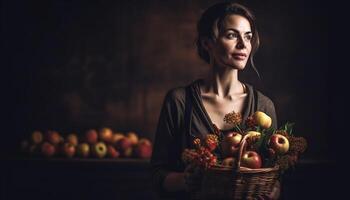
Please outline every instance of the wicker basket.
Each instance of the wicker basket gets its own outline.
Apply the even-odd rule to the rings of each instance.
[[[240,166],[242,154],[245,152],[247,135],[244,136],[240,145],[239,154],[238,160],[235,167],[230,167],[218,165],[214,166],[207,170],[204,174],[202,183],[201,190],[192,195],[193,199],[255,199],[256,196],[262,195],[266,195],[270,193],[278,177],[278,166],[271,168],[266,168],[252,169]]]

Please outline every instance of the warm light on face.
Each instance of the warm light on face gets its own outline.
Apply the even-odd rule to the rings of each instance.
[[[212,43],[212,48],[208,49],[210,50],[211,60],[215,66],[222,67],[228,67],[240,70],[244,69],[249,58],[251,52],[252,46],[251,42],[253,35],[251,29],[250,23],[245,17],[238,15],[228,15],[224,20],[222,26],[219,30],[214,31],[216,38]]]

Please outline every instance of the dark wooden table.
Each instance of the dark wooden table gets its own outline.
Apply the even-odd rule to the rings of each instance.
[[[153,194],[151,188],[151,182],[149,168],[149,160],[133,159],[78,159],[54,158],[50,159],[40,158],[23,158],[19,159],[10,159],[6,161],[5,168],[2,169],[1,194],[2,199],[78,199],[137,199],[153,199]]]
[[[2,162],[1,175],[1,188],[0,199],[32,199],[36,200],[41,199],[77,199],[88,200],[92,199],[97,200],[106,199],[110,200],[115,199],[155,199],[155,195],[152,191],[151,184],[149,160],[131,159],[77,159],[55,158],[51,159],[39,158],[19,158],[15,159],[6,159]],[[335,162],[318,160],[301,160],[296,167],[284,176],[281,199],[285,200],[302,199],[329,199],[335,191],[334,188],[338,186],[334,179],[334,171],[336,168]]]

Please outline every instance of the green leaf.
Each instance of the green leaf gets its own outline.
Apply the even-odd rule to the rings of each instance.
[[[260,126],[256,126],[256,131],[258,132],[262,132],[262,128]]]
[[[293,127],[295,123],[293,123],[287,122],[284,127],[284,130],[290,135],[292,135],[293,129]]]

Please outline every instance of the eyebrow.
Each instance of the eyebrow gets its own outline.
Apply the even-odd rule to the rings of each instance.
[[[225,31],[229,31],[229,30],[240,33],[241,32],[236,29],[230,28],[225,30]],[[252,34],[252,32],[250,31],[248,31],[243,34],[247,35],[248,34]]]

